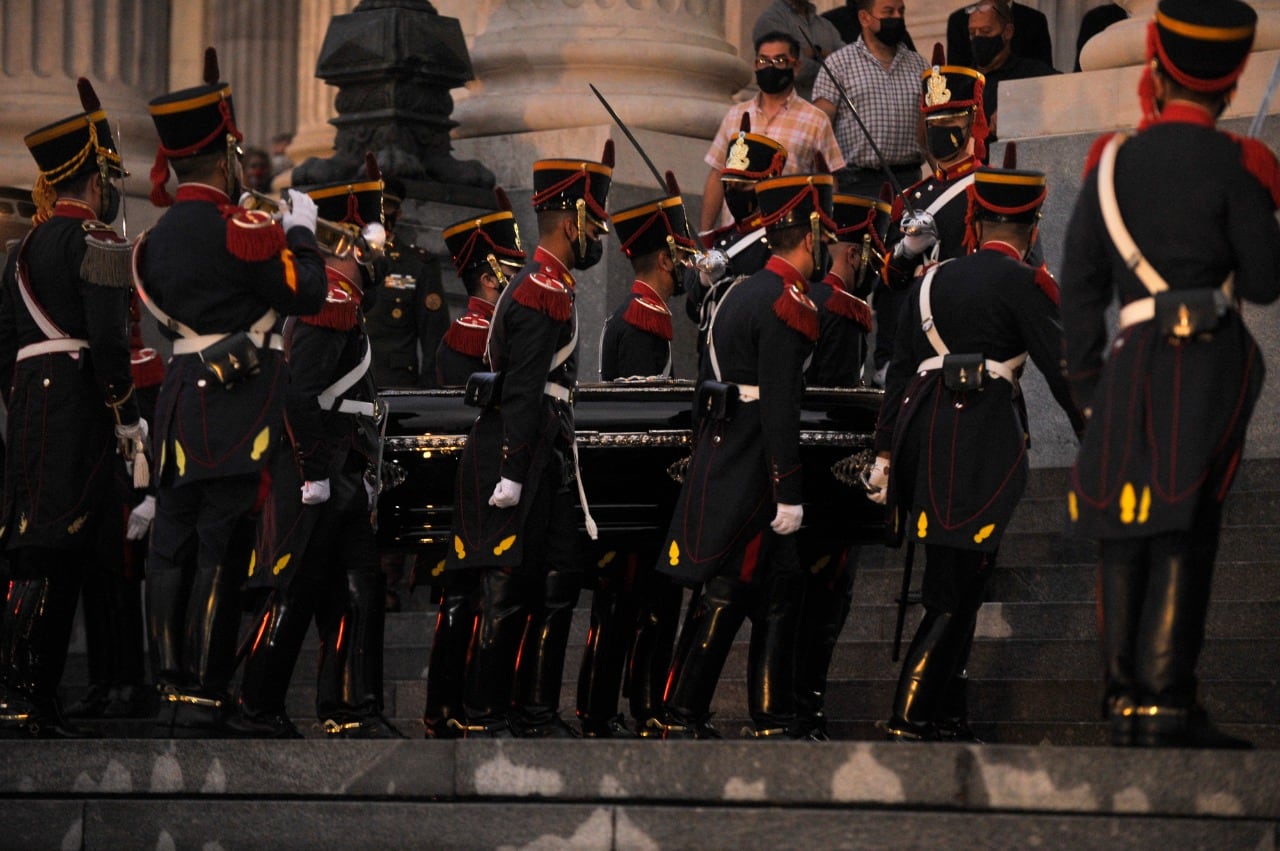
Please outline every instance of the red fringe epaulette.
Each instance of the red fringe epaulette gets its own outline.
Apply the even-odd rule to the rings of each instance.
[[[318,314],[299,316],[300,321],[310,325],[342,331],[351,330],[358,322],[359,300],[339,282],[330,281],[325,303]]]
[[[159,385],[163,380],[165,370],[164,363],[154,348],[142,347],[131,351],[131,370],[133,383],[136,388],[145,388]]]
[[[1042,264],[1041,266],[1035,269],[1035,283],[1049,298],[1057,306],[1060,301],[1060,292],[1058,283],[1046,265]]]
[[[623,315],[623,319],[629,324],[639,329],[669,342],[673,337],[672,316],[666,305],[640,294],[634,294]]]
[[[1115,133],[1108,133],[1100,136],[1094,141],[1087,155],[1084,167],[1082,171],[1082,177],[1087,177],[1089,173],[1095,169],[1099,162],[1104,148]]]
[[[1261,140],[1251,137],[1241,137],[1230,134],[1241,147],[1242,163],[1246,170],[1256,178],[1269,192],[1276,208],[1280,210],[1280,164],[1272,151]]]
[[[518,285],[513,294],[515,301],[529,308],[546,314],[556,321],[565,322],[569,321],[573,314],[573,291],[564,283],[539,271],[529,275]]]
[[[485,350],[490,324],[488,318],[467,314],[451,323],[443,338],[445,345],[456,352],[472,357],[482,357]]]
[[[234,257],[249,262],[262,262],[278,255],[286,248],[285,230],[264,210],[248,210],[228,203],[220,208],[227,221],[226,232],[226,243],[228,250]]]
[[[849,293],[840,286],[832,283],[828,277],[827,283],[832,287],[832,294],[824,304],[824,308],[834,314],[851,320],[855,322],[866,331],[870,331],[872,327],[872,309],[864,300]]]
[[[774,312],[788,326],[801,334],[811,343],[819,338],[819,321],[816,307],[812,300],[794,284],[784,281],[783,290],[773,305]]]

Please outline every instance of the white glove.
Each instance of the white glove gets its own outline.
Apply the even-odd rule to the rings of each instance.
[[[886,459],[878,457],[866,480],[868,488],[867,498],[872,502],[882,505],[887,503],[890,464]]]
[[[522,490],[522,484],[505,478],[501,478],[488,501],[491,506],[499,508],[508,508],[517,505],[520,499]]]
[[[133,508],[129,515],[127,524],[126,539],[132,541],[139,541],[147,534],[155,515],[155,497],[148,494],[138,505]]]
[[[328,501],[331,495],[329,478],[316,481],[304,481],[301,490],[301,500],[304,505],[316,505]]]
[[[922,255],[936,244],[938,237],[936,224],[932,215],[926,211],[922,210],[907,214],[903,218],[900,225],[900,229],[904,235],[902,240],[895,248],[895,255],[901,256],[903,254],[913,257]]]
[[[771,530],[780,535],[790,535],[797,531],[801,525],[803,514],[803,506],[778,503],[775,517],[771,524]]]
[[[145,443],[149,433],[149,429],[147,421],[143,418],[139,418],[137,422],[130,424],[119,424],[115,425],[115,436],[119,439]]]
[[[314,234],[318,215],[316,203],[306,193],[292,190],[286,190],[281,194],[285,202],[282,206],[281,224],[286,233],[293,227],[303,227]]]

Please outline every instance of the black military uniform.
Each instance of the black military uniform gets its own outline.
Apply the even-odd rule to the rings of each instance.
[[[127,325],[129,245],[98,218],[115,218],[108,208],[117,197],[110,181],[124,174],[106,115],[87,80],[79,79],[83,112],[27,134],[25,141],[41,171],[33,196],[39,207],[36,224],[6,263],[0,302],[0,387],[4,387],[8,436],[0,533],[12,563],[0,644],[0,732],[11,736],[61,737],[76,733],[62,723],[57,695],[79,591],[87,568],[95,567],[98,536],[112,509],[117,435],[139,441],[145,437],[131,381]],[[79,198],[90,197],[96,180],[103,201],[97,209]]]
[[[649,722],[659,716],[678,623],[683,589],[652,569],[657,557],[657,546],[624,550],[604,549],[591,572],[592,598],[591,625],[578,678],[577,712],[585,737],[610,737],[629,732],[618,711],[619,689],[624,688],[637,732],[643,736],[656,732]],[[686,263],[696,250],[674,178],[668,174],[670,196],[616,212],[611,219],[622,248],[636,270],[650,275],[648,282],[637,277],[626,301],[607,320],[602,336],[600,373],[603,380],[671,376],[671,316],[662,293],[675,293],[683,278]],[[670,273],[662,271],[660,252],[665,252],[673,264]],[[670,489],[669,502],[674,502],[675,487]],[[659,277],[668,275],[670,280],[662,284]]]
[[[523,736],[560,736],[569,734],[558,714],[566,642],[582,579],[576,556],[578,529],[573,497],[576,462],[571,398],[577,375],[576,348],[578,331],[572,274],[557,257],[541,246],[499,300],[490,331],[488,362],[501,378],[472,428],[459,465],[452,548],[445,569],[483,568],[483,613],[468,656],[465,705],[468,731],[477,734],[513,733]],[[613,146],[607,142],[602,163],[579,160],[542,160],[534,163],[534,209],[577,211],[576,265],[591,266],[598,243],[587,237],[590,225],[608,231],[605,204],[612,174]],[[490,503],[514,484],[522,487],[516,505],[503,508]],[[511,700],[512,676],[518,659],[515,699]]]
[[[288,234],[265,213],[239,209],[222,189],[199,183],[180,183],[175,203],[135,247],[139,291],[175,347],[158,399],[152,447],[157,461],[157,503],[149,557],[147,616],[157,684],[164,698],[157,735],[217,730],[223,716],[225,692],[233,670],[239,609],[236,592],[244,577],[253,538],[248,516],[259,498],[260,477],[280,437],[287,370],[274,329],[277,314],[307,314],[321,309],[327,286],[314,235],[305,227],[291,227]],[[161,140],[153,176],[153,201],[171,201],[164,187],[168,161],[206,154],[224,154],[233,175],[238,138],[229,84],[217,81],[216,55],[207,54],[205,84],[154,99],[149,106]],[[258,370],[235,370],[258,359]]]
[[[887,731],[895,739],[938,739],[946,691],[964,664],[983,592],[1001,540],[1028,478],[1028,427],[1019,398],[1018,376],[1028,353],[1077,429],[1082,424],[1060,371],[1061,331],[1057,315],[1057,287],[1047,274],[1030,268],[1013,246],[992,239],[975,254],[935,266],[908,292],[876,433],[877,452],[892,451],[888,498],[891,540],[900,541],[905,534],[925,547],[927,560],[923,586],[925,614],[905,658]],[[980,224],[995,221],[1025,224],[1030,235],[1046,190],[1041,173],[980,168],[971,191],[973,216]]]
[[[795,735],[794,646],[803,588],[793,534],[772,531],[786,513],[798,518],[802,500],[799,431],[803,365],[819,332],[817,310],[807,296],[807,272],[774,255],[763,270],[735,285],[717,308],[702,357],[697,405],[698,426],[695,448],[657,568],[685,584],[706,583],[683,632],[670,675],[663,726],[665,736],[715,737],[708,712],[720,671],[737,632],[746,616],[753,621],[747,676],[753,736]],[[803,227],[815,235],[814,254],[835,225],[830,218],[834,180],[830,174],[789,176],[760,182],[757,189],[762,215],[770,234]]]
[[[374,348],[373,375],[378,387],[435,387],[437,349],[451,322],[442,284],[439,259],[424,249],[396,236],[395,227],[405,195],[403,182],[388,176],[386,194],[388,239],[386,249],[387,273],[382,290],[374,304],[366,310],[366,327]]]
[[[698,350],[702,350],[708,325],[718,300],[736,279],[753,274],[763,268],[769,257],[769,249],[753,189],[758,181],[779,175],[786,163],[787,153],[781,144],[766,136],[750,133],[750,114],[744,114],[739,132],[729,147],[725,165],[721,172],[721,181],[724,186],[726,203],[734,219],[733,223],[703,236],[704,246],[723,256],[724,268],[717,273],[688,269],[685,276],[687,316],[699,325]]]
[[[1162,0],[1151,25],[1154,52],[1141,88],[1147,120],[1136,136],[1099,139],[1068,230],[1063,305],[1069,371],[1077,399],[1091,414],[1073,474],[1069,506],[1075,533],[1101,539],[1100,602],[1112,744],[1150,746],[1240,746],[1247,743],[1216,731],[1197,702],[1195,670],[1202,640],[1223,504],[1241,457],[1247,424],[1263,384],[1262,355],[1238,312],[1239,300],[1268,304],[1280,296],[1280,234],[1273,216],[1280,196],[1276,159],[1261,142],[1216,131],[1213,109],[1230,95],[1251,46],[1257,16],[1245,3]],[[1109,344],[1103,314],[1113,299],[1120,303],[1120,331]],[[1204,103],[1173,95],[1157,105],[1157,81],[1199,94]]]
[[[467,313],[452,322],[438,349],[435,361],[439,386],[464,386],[470,376],[485,369],[484,355],[495,305],[480,295],[486,291],[483,278],[491,275],[498,288],[506,287],[508,276],[517,273],[526,261],[516,221],[504,192],[498,191],[499,211],[457,222],[442,232],[457,272],[471,294]],[[426,696],[423,718],[425,735],[429,738],[454,738],[462,736],[464,724],[464,689],[467,652],[480,611],[482,573],[480,569],[447,571],[435,583],[439,612],[435,624],[427,673]]]

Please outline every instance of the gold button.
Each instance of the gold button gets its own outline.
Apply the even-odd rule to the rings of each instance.
[[[51,380],[46,377],[42,382],[42,386],[47,389],[51,384]]]
[[[397,307],[392,310],[391,313],[392,318],[397,319],[401,318],[403,314],[403,310]]]

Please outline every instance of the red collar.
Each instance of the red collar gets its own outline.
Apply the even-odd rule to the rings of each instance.
[[[476,314],[488,318],[494,314],[495,309],[495,305],[482,298],[475,296],[470,296],[468,303],[468,313]]]
[[[783,278],[784,283],[795,288],[802,293],[807,293],[809,288],[807,280],[789,261],[775,255],[769,258],[765,268]]]
[[[1216,124],[1214,116],[1204,107],[1184,101],[1173,100],[1167,103],[1157,118],[1156,123],[1186,123],[1209,128],[1213,128]]]
[[[541,267],[541,271],[572,288],[575,283],[573,276],[565,265],[554,255],[540,245],[535,248],[534,260]]]
[[[971,156],[948,168],[939,167],[935,169],[935,177],[941,180],[953,179],[974,170],[979,164],[976,156]]]
[[[175,198],[177,202],[190,201],[202,201],[221,205],[230,203],[230,198],[225,192],[207,184],[199,183],[181,183],[177,188]]]
[[[824,278],[823,282],[835,289],[844,291],[845,287],[845,283],[842,277],[832,271],[831,270]]]
[[[55,202],[52,213],[53,215],[67,218],[85,220],[96,220],[98,216],[91,206],[84,202],[76,199],[60,199]]]
[[[983,243],[979,250],[987,250],[1008,256],[1020,262],[1025,262],[1023,255],[1013,246],[1000,240],[990,240]]]
[[[643,296],[656,303],[665,305],[665,299],[650,285],[640,279],[636,279],[633,283],[631,293]]]

